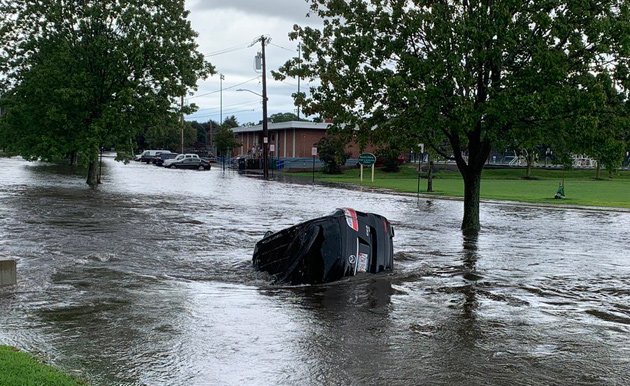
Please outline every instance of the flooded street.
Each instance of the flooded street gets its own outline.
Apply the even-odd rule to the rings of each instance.
[[[0,260],[17,259],[19,285],[0,289],[0,342],[38,353],[66,371],[83,377],[95,385],[288,385],[302,384],[477,385],[630,385],[630,212],[540,208],[501,204],[481,204],[482,231],[476,239],[465,239],[459,229],[463,204],[459,202],[266,181],[215,168],[207,172],[164,169],[134,162],[125,166],[106,157],[103,172],[104,184],[94,191],[85,184],[84,177],[51,165],[0,158]],[[276,230],[329,213],[340,206],[385,215],[395,227],[395,271],[391,274],[364,276],[322,286],[281,287],[272,285],[269,277],[251,269],[252,248],[267,230]]]

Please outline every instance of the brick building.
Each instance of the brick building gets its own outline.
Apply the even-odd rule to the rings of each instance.
[[[312,166],[312,147],[325,135],[330,123],[319,123],[304,121],[290,121],[277,123],[268,123],[269,153],[271,159],[282,160],[285,168],[299,168]],[[241,146],[233,149],[232,155],[237,157],[262,158],[262,146],[263,140],[261,124],[253,126],[240,126],[232,129],[237,141]],[[345,149],[350,155],[347,164],[355,164],[359,154],[359,146],[355,143],[349,143]],[[371,145],[364,151],[372,151]]]
[[[326,131],[331,124],[329,123],[319,123],[304,121],[288,121],[290,122],[268,123],[268,135],[270,147],[270,152],[273,147],[273,156],[277,158],[298,158],[311,157],[311,152],[312,148],[320,139],[326,135]],[[237,140],[242,146],[233,150],[233,156],[245,156],[254,154],[262,149],[263,138],[262,135],[262,124],[253,126],[244,126],[232,128]],[[358,146],[351,144],[346,147],[352,158],[358,157]]]
[[[329,123],[319,123],[299,121],[288,121],[290,122],[268,123],[268,135],[270,148],[270,152],[274,157],[285,158],[296,158],[311,157],[311,149],[326,133]],[[242,156],[255,155],[261,151],[263,142],[262,129],[262,124],[252,126],[245,126],[237,127],[232,129],[236,137],[237,142],[241,144],[241,148],[235,148],[233,152],[234,156]]]

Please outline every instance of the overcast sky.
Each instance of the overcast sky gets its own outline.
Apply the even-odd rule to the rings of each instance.
[[[216,68],[217,74],[198,82],[199,87],[194,96],[187,98],[199,106],[199,110],[185,119],[203,122],[210,120],[220,121],[221,105],[224,119],[228,116],[235,115],[240,124],[251,122],[257,123],[262,120],[262,106],[261,97],[249,92],[237,92],[236,89],[248,89],[258,94],[262,93],[261,72],[254,69],[254,58],[261,49],[260,42],[250,46],[255,39],[263,35],[271,38],[270,45],[266,46],[267,70],[268,116],[280,112],[297,112],[290,95],[297,90],[297,80],[289,79],[283,82],[274,81],[270,74],[271,70],[276,70],[289,59],[297,54],[297,42],[289,40],[288,35],[293,29],[293,25],[312,25],[317,22],[313,16],[307,17],[309,6],[305,0],[266,0],[262,1],[242,0],[186,0],[186,6],[190,13],[189,18],[195,31],[199,34],[198,39],[199,49]],[[308,85],[302,82],[300,89],[305,92]],[[218,73],[225,75],[221,86]]]

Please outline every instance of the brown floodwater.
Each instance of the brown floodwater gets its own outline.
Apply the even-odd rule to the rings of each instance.
[[[138,163],[123,165],[106,156],[103,170],[104,184],[94,191],[86,186],[83,176],[70,169],[13,158],[0,158],[0,259],[17,259],[19,285],[0,288],[0,341],[38,354],[68,372],[85,378],[95,385],[260,385],[329,384],[448,385],[628,385],[630,376],[630,213],[621,211],[565,209],[482,203],[482,230],[477,237],[464,237],[459,229],[463,203],[314,185],[266,181],[215,168],[208,172],[165,169]],[[327,285],[287,287],[272,286],[270,278],[251,269],[252,248],[267,230],[276,230],[329,213],[341,206],[385,215],[395,227],[395,271],[389,274],[360,276]]]

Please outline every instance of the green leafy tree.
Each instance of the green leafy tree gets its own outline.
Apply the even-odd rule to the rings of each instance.
[[[595,76],[591,75],[589,78],[590,82],[588,86],[590,90],[589,94],[596,97],[588,99],[596,108],[585,113],[583,118],[569,132],[572,138],[576,139],[573,149],[575,153],[587,155],[598,161],[596,169],[596,178],[600,178],[601,165],[605,167],[611,177],[616,169],[620,167],[623,160],[627,141],[625,135],[630,125],[630,116],[626,111],[627,103],[624,99],[624,95],[615,86],[610,74],[604,73]]]
[[[196,121],[186,122],[186,124],[191,126],[195,131],[196,135],[195,146],[198,147],[203,146],[203,147],[207,146],[208,136],[208,132],[206,124],[200,123]]]
[[[231,128],[226,126],[221,126],[217,131],[215,137],[215,144],[219,155],[224,156],[230,156],[232,149],[241,146],[236,140],[233,132]]]
[[[273,123],[285,122],[294,121],[305,121],[304,119],[300,118],[295,114],[290,112],[286,112],[288,113],[277,113],[273,114],[269,117],[269,121]]]
[[[222,125],[226,127],[231,128],[238,127],[239,125],[239,124],[235,116],[233,114],[232,116],[226,117]]]
[[[296,76],[320,82],[303,101],[305,113],[333,117],[337,126],[358,132],[358,136],[369,136],[372,131],[390,127],[414,133],[439,154],[455,160],[464,182],[464,203],[463,230],[479,231],[479,196],[482,170],[493,145],[510,139],[516,126],[541,121],[575,121],[586,106],[573,109],[572,98],[586,92],[583,88],[584,76],[612,67],[619,86],[627,90],[629,3],[625,0],[605,0],[588,2],[501,0],[496,1],[352,0],[309,0],[312,9],[323,21],[322,29],[296,26],[290,36],[302,41],[302,57],[289,60],[275,77]]]
[[[144,135],[144,145],[146,149],[164,149],[179,152],[182,150],[182,134],[183,134],[184,144],[184,148],[190,148],[195,144],[197,137],[197,130],[189,122],[185,122],[183,133],[182,132],[182,127],[180,123],[172,124],[174,125],[163,127],[163,126],[148,128]]]
[[[327,135],[319,140],[316,145],[319,158],[324,164],[323,171],[328,174],[341,174],[341,168],[346,162],[350,155],[345,151],[347,140],[343,135],[332,133],[327,133]]]
[[[3,43],[0,49],[0,87],[1,103],[4,113],[0,127],[0,146],[29,158],[54,160],[78,153],[88,167],[87,184],[97,185],[98,150],[103,145],[115,145],[121,158],[132,155],[131,143],[148,129],[160,132],[177,127],[179,115],[194,111],[194,106],[180,106],[180,98],[195,88],[197,80],[214,71],[198,51],[183,0],[122,1],[72,0],[62,2],[50,0],[0,1],[0,39]]]

